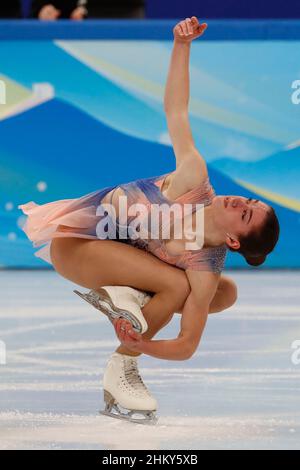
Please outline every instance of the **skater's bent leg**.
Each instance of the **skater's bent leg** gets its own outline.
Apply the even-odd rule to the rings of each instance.
[[[130,286],[141,290],[153,292],[155,294],[142,310],[149,327],[144,338],[150,339],[170,320],[172,316],[184,303],[190,292],[190,286],[185,272],[162,261],[150,254],[128,245],[110,240],[85,240],[73,238],[53,239],[51,246],[51,258],[56,271],[64,277],[86,288],[95,289],[107,285],[121,285]],[[128,351],[127,354],[137,354]]]
[[[61,275],[71,281],[83,287],[94,289],[108,285],[128,286],[142,290],[157,293],[167,290],[172,292],[178,300],[177,291],[177,284],[179,280],[183,280],[187,283],[185,272],[160,260],[151,254],[126,244],[110,240],[90,240],[75,238],[55,238],[51,244],[51,257],[54,268]]]
[[[220,279],[216,293],[210,305],[209,313],[215,313],[220,312],[229,308],[236,302],[237,298],[237,287],[233,280],[226,276],[222,275]]]
[[[209,311],[210,314],[221,312],[229,308],[236,302],[237,298],[237,287],[234,281],[229,277],[222,274],[220,277],[219,283],[215,294],[210,304]],[[185,300],[181,307],[176,311],[181,314],[184,307]]]

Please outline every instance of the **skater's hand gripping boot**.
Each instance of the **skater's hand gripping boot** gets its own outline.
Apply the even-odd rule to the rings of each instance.
[[[141,346],[142,348],[143,339],[142,335],[134,331],[131,323],[123,319],[117,319],[113,321],[113,322],[117,336],[122,345],[132,351],[137,352],[142,352]]]

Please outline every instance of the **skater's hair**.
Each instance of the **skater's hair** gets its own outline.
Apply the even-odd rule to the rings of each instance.
[[[267,255],[273,251],[278,241],[280,229],[279,221],[273,208],[269,207],[267,214],[260,228],[252,231],[246,236],[239,237],[240,249],[236,250],[229,248],[232,251],[236,251],[243,255],[249,265],[256,266],[263,264],[266,259]]]

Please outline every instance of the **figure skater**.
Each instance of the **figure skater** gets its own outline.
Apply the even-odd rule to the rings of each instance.
[[[211,186],[205,161],[194,144],[188,117],[189,87],[189,59],[191,42],[202,35],[208,27],[194,16],[178,23],[173,29],[174,42],[164,98],[164,109],[176,160],[176,169],[170,173],[99,190],[75,199],[61,200],[39,206],[33,202],[19,206],[28,217],[24,230],[35,246],[43,246],[35,255],[51,263],[60,275],[91,291],[87,294],[77,293],[105,313],[113,323],[121,344],[108,361],[103,382],[106,407],[105,413],[119,417],[134,420],[133,413],[139,411],[143,420],[155,422],[157,403],[146,387],[138,371],[137,357],[143,353],[157,358],[169,360],[187,360],[193,355],[199,344],[209,313],[221,312],[233,305],[237,298],[237,288],[233,280],[222,274],[227,249],[241,254],[249,264],[257,266],[263,263],[276,244],[279,236],[279,224],[273,208],[261,201],[238,196],[217,196]],[[177,208],[192,207],[190,212],[178,218],[190,228],[179,240],[174,234],[176,218],[159,224],[170,229],[170,237],[151,237],[152,231],[144,224],[154,205],[172,208],[175,203]],[[177,338],[168,340],[153,340],[154,335],[170,321],[175,312],[181,313],[181,327]],[[126,222],[120,217],[120,202],[125,197],[129,207],[140,203],[146,210],[132,232],[134,217],[128,213]],[[204,219],[202,238],[193,232],[200,212]],[[192,239],[200,249],[186,248]],[[105,239],[101,230],[103,220],[107,230]],[[130,411],[126,414],[121,412],[119,406]],[[102,210],[107,206],[113,208],[111,212]],[[135,236],[140,229],[140,237]]]

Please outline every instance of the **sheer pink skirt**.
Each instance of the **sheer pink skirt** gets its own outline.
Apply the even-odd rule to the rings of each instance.
[[[39,205],[32,201],[18,206],[27,217],[26,221],[22,228],[34,247],[44,246],[35,253],[35,256],[51,264],[50,249],[52,238],[73,237],[89,239],[97,239],[96,227],[100,217],[96,215],[97,209],[103,198],[112,188],[106,188],[103,190],[97,191],[75,199],[65,199]]]

